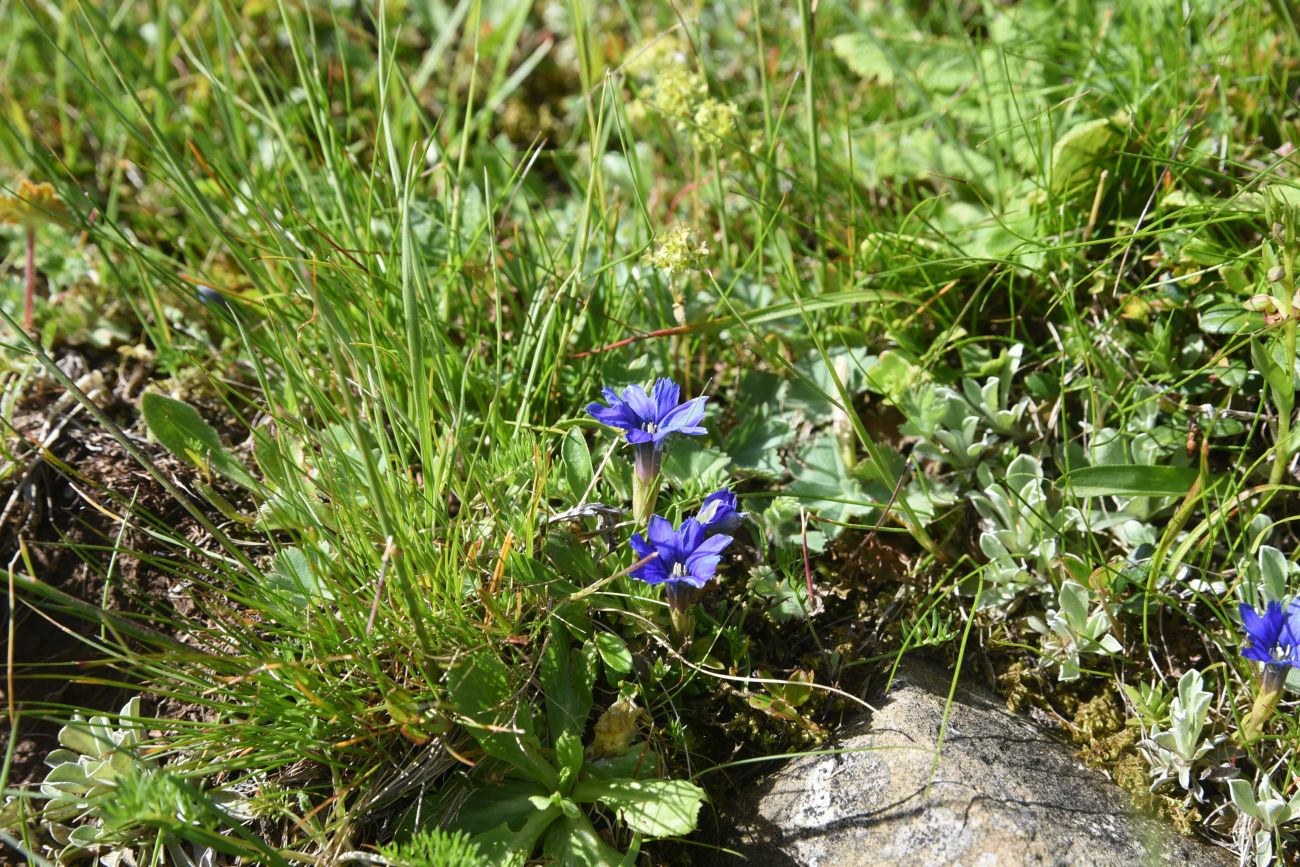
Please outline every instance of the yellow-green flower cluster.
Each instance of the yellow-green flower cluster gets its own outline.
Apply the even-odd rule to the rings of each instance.
[[[657,237],[654,249],[645,256],[645,263],[672,276],[692,270],[697,270],[701,267],[708,252],[707,244],[687,225],[679,224]]]
[[[660,35],[643,42],[628,52],[624,67],[628,74],[643,80],[650,79],[661,69],[684,65],[687,61],[687,54],[684,47],[675,34]]]
[[[694,114],[695,131],[694,138],[698,145],[707,146],[717,146],[734,133],[738,114],[738,108],[730,101],[724,102],[708,97],[698,105]]]
[[[673,119],[675,127],[680,130],[687,128],[687,119],[692,117],[694,108],[699,101],[708,92],[703,76],[680,65],[672,65],[661,71],[654,83],[651,96],[653,106],[660,112]]]

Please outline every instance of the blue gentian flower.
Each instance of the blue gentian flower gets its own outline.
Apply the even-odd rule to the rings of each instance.
[[[707,433],[702,425],[707,397],[701,396],[679,404],[680,389],[671,379],[659,378],[648,391],[640,385],[629,385],[620,395],[608,386],[602,392],[609,406],[596,402],[587,405],[586,411],[603,424],[622,430],[634,449],[634,518],[639,522],[646,522],[652,514],[658,491],[664,441],[670,434],[699,435]]]
[[[1248,604],[1241,603],[1239,611],[1250,646],[1242,648],[1242,655],[1246,658],[1261,662],[1268,666],[1288,667],[1300,665],[1300,607],[1294,603],[1284,610],[1280,602],[1270,600],[1262,616]]]
[[[679,404],[680,388],[669,378],[659,378],[648,391],[640,385],[631,385],[624,389],[621,398],[613,388],[605,387],[602,392],[609,406],[594,401],[586,407],[586,411],[603,424],[623,430],[628,442],[638,447],[638,453],[661,450],[664,439],[671,434],[701,435],[708,431],[699,424],[703,420],[706,395]]]
[[[748,513],[737,510],[738,502],[735,494],[725,488],[707,496],[695,518],[705,530],[706,537],[721,533],[731,533],[740,527]]]
[[[655,515],[650,518],[647,532],[648,540],[638,533],[631,536],[630,543],[639,559],[657,555],[631,572],[632,576],[652,585],[664,585],[667,600],[674,611],[683,610],[693,602],[697,591],[714,577],[723,549],[733,541],[731,536],[721,534],[706,536],[705,529],[696,518],[688,518],[676,530],[665,518]]]

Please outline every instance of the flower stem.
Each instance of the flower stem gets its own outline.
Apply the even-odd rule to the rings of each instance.
[[[32,332],[34,323],[34,299],[36,278],[35,271],[35,226],[28,226],[26,232],[26,248],[23,320],[23,329],[28,333]]]
[[[653,514],[661,482],[662,450],[656,443],[642,443],[634,446],[633,497],[633,518],[637,527],[646,527]]]
[[[688,644],[694,637],[694,621],[693,610],[690,606],[680,609],[674,607],[670,609],[670,618],[674,640],[681,646]]]
[[[1281,287],[1283,295],[1285,319],[1283,339],[1284,343],[1284,358],[1287,364],[1286,378],[1289,384],[1294,381],[1297,344],[1297,325],[1295,317],[1294,268],[1295,257],[1292,251],[1292,229],[1288,221],[1288,234],[1283,254],[1284,274]],[[1278,426],[1274,460],[1270,469],[1270,484],[1280,484],[1290,457],[1289,445],[1294,398],[1292,394],[1287,400],[1275,395],[1274,402],[1279,412]]]
[[[1240,732],[1241,743],[1250,743],[1262,734],[1264,727],[1274,714],[1279,703],[1290,667],[1283,665],[1265,665],[1260,680],[1260,689],[1251,711]]]
[[[673,639],[684,648],[694,637],[694,605],[699,595],[698,590],[689,584],[674,582],[665,585],[665,597],[669,607]]]
[[[633,519],[637,527],[644,527],[648,525],[650,517],[653,515],[660,486],[660,477],[656,474],[653,478],[646,480],[638,475],[634,475],[633,484]]]

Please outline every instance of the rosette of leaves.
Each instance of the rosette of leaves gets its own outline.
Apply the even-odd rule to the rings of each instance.
[[[1054,511],[1048,500],[1041,461],[1023,453],[1015,458],[999,478],[987,463],[979,466],[977,473],[981,488],[967,495],[981,517],[980,547],[989,561],[984,573],[984,588],[981,598],[981,607],[1004,607],[1010,605],[1025,591],[1041,585],[1058,556],[1058,540],[1068,521],[1064,514]]]
[[[285,864],[274,851],[240,827],[243,799],[227,790],[203,791],[162,768],[157,760],[141,752],[140,697],[134,697],[115,718],[96,715],[87,720],[76,714],[58,733],[60,747],[48,754],[44,762],[51,767],[36,796],[46,801],[40,815],[40,825],[53,841],[64,847],[57,857],[62,862],[80,860],[92,849],[104,866],[147,863],[144,852],[167,852],[168,863],[185,866],[214,863],[216,852],[237,856],[261,855],[271,864]]]
[[[1018,343],[994,360],[971,358],[971,368],[960,382],[960,390],[933,383],[922,384],[899,395],[899,408],[908,419],[899,432],[920,439],[915,449],[919,456],[944,463],[960,470],[971,470],[996,452],[1001,441],[1018,435],[1024,418],[1032,404],[1028,397],[1012,404],[1012,381],[1019,367],[1024,347]],[[981,384],[979,377],[991,373]]]
[[[469,833],[474,844],[495,864],[522,863],[540,851],[547,860],[567,865],[604,865],[634,862],[642,838],[682,836],[694,830],[704,791],[688,781],[655,779],[656,755],[644,744],[629,744],[624,754],[594,758],[600,751],[585,750],[582,739],[592,707],[592,687],[601,653],[593,639],[571,651],[563,627],[555,627],[544,651],[538,674],[546,706],[545,746],[534,717],[535,707],[523,700],[507,666],[494,654],[483,650],[466,656],[449,671],[449,692],[462,724],[492,761],[479,762],[487,777],[467,796],[452,827]],[[628,853],[615,850],[597,830],[593,812],[614,818],[632,834]]]
[[[908,420],[899,428],[902,435],[918,438],[914,452],[921,457],[948,465],[960,470],[972,469],[997,448],[998,437],[983,425],[981,416],[973,411],[969,403],[960,393],[950,388],[932,383],[926,383],[900,398],[899,407]]]
[[[1266,867],[1273,863],[1276,842],[1279,848],[1294,837],[1291,833],[1284,831],[1282,827],[1300,817],[1300,792],[1288,799],[1274,789],[1269,774],[1263,773],[1257,786],[1252,786],[1248,780],[1239,778],[1228,782],[1232,801],[1239,813],[1238,827],[1244,832],[1243,836],[1249,841],[1247,852],[1243,853],[1243,862],[1253,852],[1253,863],[1258,867]]]
[[[1074,581],[1068,580],[1063,583],[1058,596],[1058,608],[1048,612],[1046,620],[1030,616],[1029,625],[1043,636],[1042,643],[1045,661],[1059,665],[1058,680],[1069,681],[1078,679],[1080,672],[1080,659],[1083,654],[1109,655],[1121,652],[1122,646],[1110,632],[1111,618],[1103,603],[1093,609],[1089,589]]]
[[[41,814],[41,823],[53,839],[70,848],[85,848],[102,843],[103,830],[98,811],[98,797],[113,790],[126,778],[136,773],[154,771],[157,763],[135,751],[140,742],[140,726],[130,720],[139,716],[139,697],[134,697],[123,707],[116,723],[105,716],[95,716],[88,721],[77,715],[57,733],[61,747],[46,755],[45,761],[51,768],[40,788],[40,795],[46,802]]]
[[[1177,693],[1169,705],[1169,722],[1167,728],[1153,728],[1149,736],[1138,744],[1150,764],[1153,789],[1171,780],[1176,780],[1179,786],[1199,801],[1204,798],[1200,782],[1214,771],[1207,757],[1223,740],[1223,736],[1206,736],[1213,693],[1204,689],[1202,673],[1190,668],[1179,680]]]

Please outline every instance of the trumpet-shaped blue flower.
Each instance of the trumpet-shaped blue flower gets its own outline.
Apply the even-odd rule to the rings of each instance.
[[[731,533],[740,527],[748,513],[737,510],[738,502],[735,494],[724,488],[706,497],[696,517],[708,537],[720,533]]]
[[[1270,601],[1262,615],[1245,603],[1241,603],[1239,611],[1250,646],[1242,648],[1242,655],[1246,658],[1261,662],[1268,666],[1300,666],[1300,606],[1293,602],[1286,610],[1278,601]]]
[[[594,401],[586,407],[586,411],[603,424],[623,430],[629,443],[659,449],[664,439],[671,434],[701,435],[708,431],[699,424],[703,419],[706,396],[701,396],[679,404],[680,388],[669,378],[659,378],[648,391],[636,383],[625,388],[621,396],[612,388],[606,387],[601,391],[609,406]]]
[[[680,403],[680,387],[667,378],[659,378],[648,391],[640,385],[629,385],[620,395],[608,386],[602,392],[609,406],[593,401],[585,410],[600,422],[623,431],[627,441],[634,446],[634,517],[639,523],[648,520],[653,510],[658,491],[664,441],[670,434],[699,435],[708,432],[702,425],[706,395]]]
[[[642,559],[656,555],[631,572],[632,576],[652,585],[664,585],[667,599],[672,609],[681,610],[694,601],[696,591],[713,578],[721,558],[721,553],[732,540],[731,536],[721,534],[706,536],[704,528],[696,518],[687,518],[677,530],[664,518],[654,514],[650,519],[647,531],[648,540],[638,533],[631,536],[630,543],[637,556]]]

